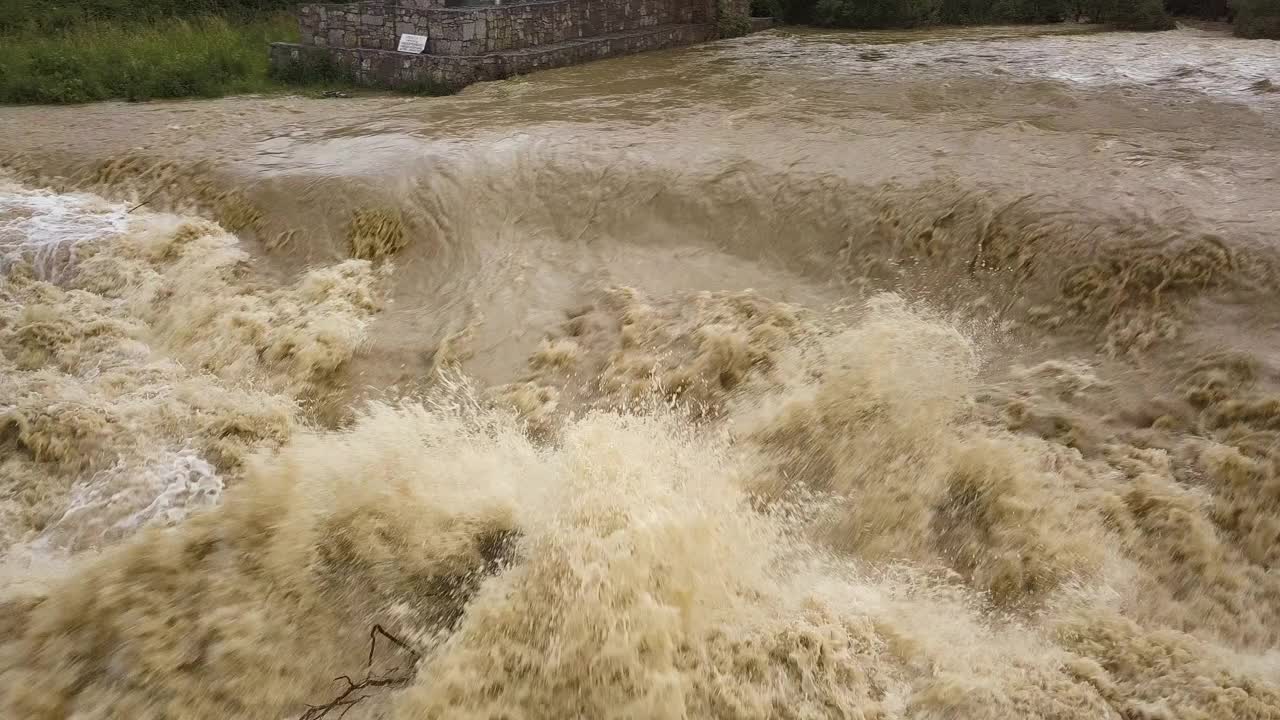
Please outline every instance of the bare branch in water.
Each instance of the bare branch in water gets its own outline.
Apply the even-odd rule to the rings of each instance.
[[[374,624],[369,632],[370,645],[365,678],[358,682],[345,675],[334,678],[334,682],[343,681],[346,685],[345,689],[331,701],[323,705],[310,705],[298,720],[321,720],[337,709],[341,711],[337,716],[337,720],[342,720],[355,705],[371,696],[366,694],[352,696],[362,690],[392,687],[402,687],[410,682],[416,673],[417,666],[421,658],[421,654],[405,642],[392,634],[380,625]],[[376,676],[371,672],[377,641],[379,635],[413,656],[412,663],[403,675],[396,675],[398,667]]]
[[[380,624],[374,624],[370,631],[370,647],[368,659],[366,665],[366,669],[371,668],[376,647],[377,637],[380,635],[393,643],[402,649],[413,655],[415,664],[420,658],[420,654],[410,646],[387,631]]]

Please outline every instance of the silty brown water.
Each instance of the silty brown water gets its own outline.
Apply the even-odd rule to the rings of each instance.
[[[1273,571],[1280,525],[1276,232],[1280,225],[1280,46],[1200,27],[1149,35],[987,28],[905,33],[774,32],[693,48],[614,60],[471,88],[455,98],[242,98],[184,103],[0,109],[5,185],[0,188],[0,544],[0,700],[11,717],[296,718],[371,674],[348,717],[1265,718],[1280,716],[1280,586]],[[383,641],[366,669],[371,626],[380,625],[414,651]]]

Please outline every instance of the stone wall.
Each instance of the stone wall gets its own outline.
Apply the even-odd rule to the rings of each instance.
[[[499,79],[540,70],[581,63],[608,57],[696,43],[713,38],[715,30],[710,25],[666,25],[668,26],[625,34],[571,41],[543,48],[482,56],[417,55],[369,48],[328,48],[280,43],[271,46],[271,63],[275,72],[286,72],[292,66],[309,63],[338,65],[356,84],[397,89],[453,91],[476,82]]]
[[[435,4],[440,0],[402,0],[398,2],[376,2],[304,5],[299,9],[302,44],[322,47],[396,49],[400,35],[411,33],[428,37],[427,54],[443,55],[479,55],[564,42],[569,40],[638,30],[670,24],[699,24],[712,22],[714,10],[710,2],[699,0],[554,0],[487,7],[448,8]]]
[[[540,0],[481,7],[447,7],[444,0],[386,0],[340,4],[313,4],[300,6],[301,45],[277,44],[270,50],[273,70],[307,75],[307,68],[337,68],[358,83],[370,86],[457,89],[471,83],[623,54],[687,44],[750,32],[749,0]],[[396,53],[400,37],[405,34],[425,35],[428,44],[422,54]]]
[[[450,55],[477,55],[564,42],[568,40],[632,31],[672,24],[704,23],[709,21],[705,12],[698,12],[702,4],[676,0],[552,0],[548,1],[480,8],[452,8],[432,10],[426,14],[430,31],[430,53]]]
[[[361,2],[363,3],[302,5],[299,9],[299,23],[302,44],[323,47],[348,48],[368,48],[394,50],[398,45],[399,36],[406,33],[428,35],[429,27],[425,9],[414,5],[389,2]],[[430,0],[411,0],[418,3]]]

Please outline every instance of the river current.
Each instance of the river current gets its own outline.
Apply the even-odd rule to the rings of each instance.
[[[742,718],[1223,720],[1280,716],[1280,42],[1239,40],[1210,25],[1144,35],[1064,27],[852,33],[786,29],[474,86],[454,97],[244,97],[207,101],[0,109],[0,718],[49,718]]]

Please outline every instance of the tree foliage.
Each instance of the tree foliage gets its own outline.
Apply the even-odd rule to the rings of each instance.
[[[1218,20],[1229,16],[1231,5],[1230,0],[1165,0],[1164,5],[1167,13],[1174,16],[1193,17],[1208,20]]]
[[[814,10],[814,19],[818,24],[826,26],[874,28],[895,27],[909,27],[933,24],[939,21],[939,0],[818,0]]]
[[[1163,0],[1114,0],[1110,4],[1109,12],[1105,19],[1121,29],[1147,31],[1172,29],[1175,24],[1165,11]]]
[[[1045,23],[1062,21],[1068,14],[1067,0],[941,0],[940,17],[942,22],[949,24],[1018,23]]]
[[[1242,37],[1253,38],[1265,38],[1280,39],[1280,0],[1234,0],[1236,5],[1235,28],[1236,34]]]

